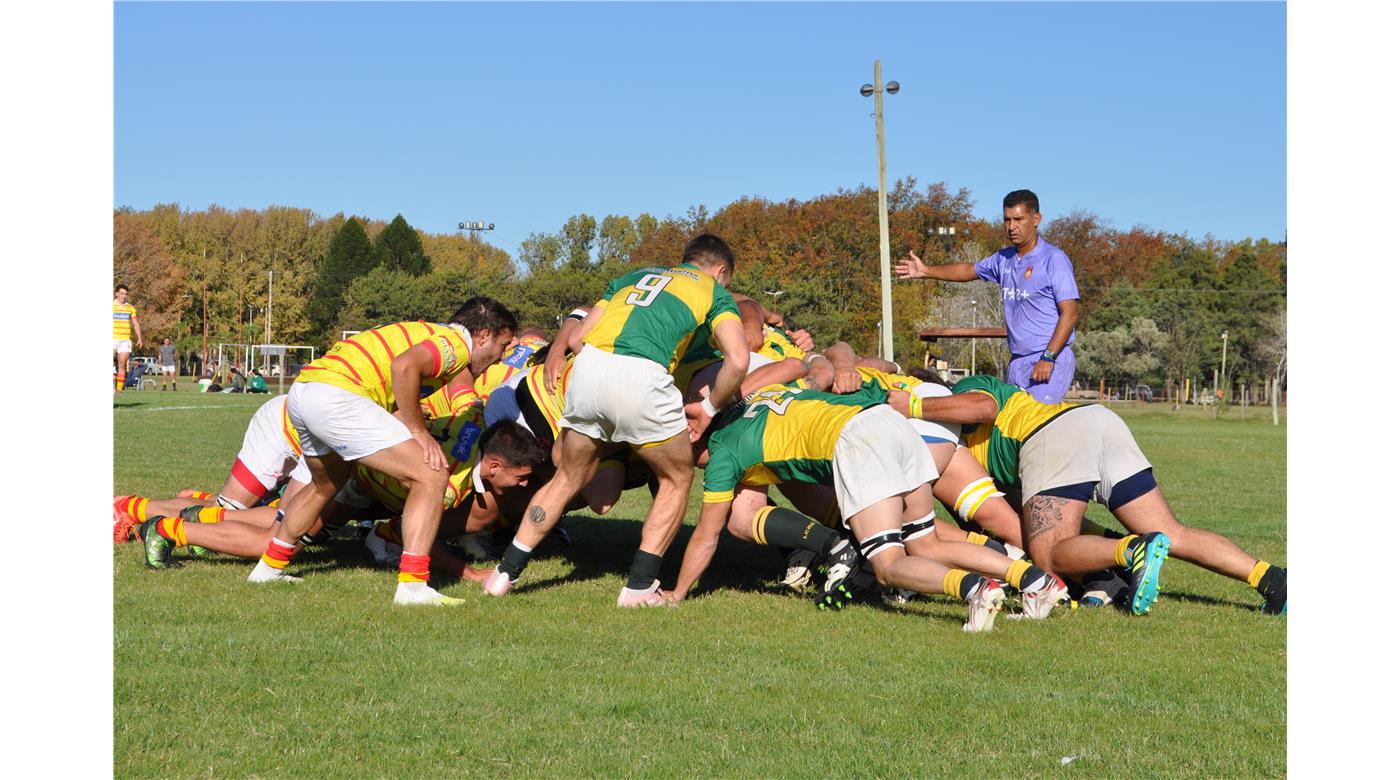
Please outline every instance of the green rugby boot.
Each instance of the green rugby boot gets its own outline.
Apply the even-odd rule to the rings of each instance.
[[[145,561],[147,568],[158,569],[176,568],[181,565],[171,559],[171,551],[174,545],[171,541],[160,535],[156,529],[157,523],[165,517],[155,516],[136,527],[137,535],[142,544]]]

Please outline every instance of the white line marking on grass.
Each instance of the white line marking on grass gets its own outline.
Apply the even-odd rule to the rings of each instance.
[[[218,405],[180,406],[142,407],[143,408],[127,407],[115,407],[119,410],[142,411],[148,412],[172,410],[216,409],[231,408],[243,408],[243,405],[233,404],[216,404]]]

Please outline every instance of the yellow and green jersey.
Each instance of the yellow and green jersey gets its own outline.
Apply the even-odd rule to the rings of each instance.
[[[365,331],[338,342],[324,355],[303,368],[295,382],[320,382],[333,385],[365,397],[390,411],[397,410],[390,369],[393,358],[420,343],[427,343],[434,355],[433,370],[422,377],[418,399],[426,398],[470,365],[471,351],[471,338],[461,326],[419,322],[396,323]]]
[[[421,401],[428,433],[440,443],[448,463],[449,480],[443,499],[444,509],[451,509],[461,505],[475,490],[473,474],[480,457],[478,444],[484,431],[484,401],[469,388],[461,387],[450,395],[444,387]],[[368,467],[356,460],[355,478],[370,496],[393,512],[402,512],[408,493],[408,487],[398,480]]]
[[[807,353],[797,347],[782,330],[775,328],[766,324],[763,327],[763,344],[756,353],[777,362],[787,358],[806,359]]]
[[[132,321],[136,319],[137,315],[135,307],[128,303],[119,303],[114,299],[113,306],[113,320],[114,324],[113,341],[132,340]]]
[[[963,438],[967,447],[995,481],[1004,486],[1019,486],[1019,452],[1025,440],[1061,413],[1083,405],[1073,403],[1043,404],[1023,389],[987,375],[977,375],[963,379],[952,388],[953,393],[978,392],[986,394],[996,400],[998,407],[997,417],[991,422],[964,426]]]
[[[527,362],[547,343],[544,339],[528,338],[520,341],[511,352],[505,355],[499,363],[493,364],[483,371],[481,376],[476,379],[474,387],[476,393],[483,398],[487,398],[493,390],[504,384],[514,375],[527,369]]]
[[[728,291],[692,264],[684,264],[670,269],[657,267],[641,269],[613,280],[598,305],[605,307],[602,317],[585,338],[585,344],[616,354],[646,358],[666,368],[668,373],[672,373],[695,339],[697,330],[705,328],[712,334],[715,324],[729,318],[739,322],[738,306]],[[712,335],[705,340],[713,342]]]
[[[712,434],[709,441],[710,459],[705,469],[703,501],[707,503],[731,501],[738,485],[757,486],[790,481],[832,485],[832,462],[837,441],[846,424],[860,411],[886,402],[888,393],[875,382],[867,382],[859,391],[847,394],[834,394],[782,385],[770,385],[757,392],[738,417]]]

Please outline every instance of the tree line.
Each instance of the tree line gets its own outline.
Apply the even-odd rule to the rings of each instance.
[[[270,314],[273,343],[328,345],[344,330],[360,330],[399,319],[442,319],[468,296],[485,293],[509,303],[523,323],[553,329],[570,308],[595,302],[611,279],[637,265],[673,265],[690,235],[707,230],[723,236],[735,250],[739,264],[732,289],[757,298],[824,342],[841,339],[870,354],[877,351],[879,321],[878,221],[875,190],[862,186],[799,201],[742,198],[713,211],[696,205],[680,216],[576,214],[556,231],[530,233],[514,256],[474,235],[428,233],[412,227],[400,214],[389,221],[339,214],[327,218],[299,208],[185,210],[173,203],[143,211],[121,208],[114,213],[114,280],[129,284],[150,343],[168,334],[184,350],[200,350],[207,325],[209,342],[262,343]],[[1078,342],[1079,376],[1094,383],[1208,381],[1220,364],[1221,332],[1229,331],[1226,379],[1257,382],[1273,375],[1285,352],[1286,244],[1262,239],[1196,239],[1143,227],[1117,230],[1092,213],[1080,211],[1043,222],[1040,233],[1072,258],[1083,301]],[[1006,245],[999,220],[977,218],[969,192],[940,183],[922,187],[912,177],[896,181],[889,194],[891,254],[896,258],[911,250],[931,262],[975,261]],[[930,356],[968,367],[972,345],[964,341],[920,342],[916,333],[929,326],[1001,325],[1000,294],[994,285],[894,282],[895,358],[908,365]],[[1006,363],[1004,343],[978,341],[975,369],[995,373]]]

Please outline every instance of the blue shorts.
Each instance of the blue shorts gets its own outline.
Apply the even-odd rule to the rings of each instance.
[[[1058,355],[1048,382],[1032,382],[1031,378],[1032,372],[1040,357],[1040,353],[1013,357],[1007,367],[1007,382],[1027,390],[1038,401],[1049,404],[1060,403],[1063,399],[1073,381],[1076,363],[1072,349],[1067,345]]]

